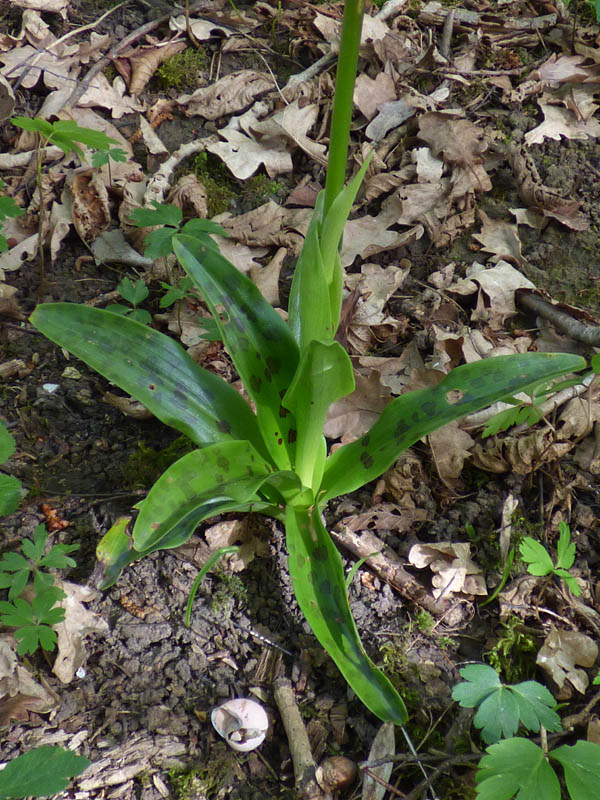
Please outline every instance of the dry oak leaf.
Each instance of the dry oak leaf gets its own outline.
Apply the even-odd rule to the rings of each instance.
[[[487,148],[487,144],[483,140],[484,130],[475,124],[463,118],[458,118],[439,112],[426,112],[419,117],[419,137],[428,144],[435,155],[442,154],[443,160],[447,163],[469,168],[484,161],[482,155]]]
[[[0,72],[12,80],[22,78],[21,84],[22,88],[33,88],[38,82],[41,73],[45,84],[49,89],[66,88],[71,92],[73,87],[73,82],[78,76],[80,69],[80,60],[78,54],[78,47],[72,47],[67,50],[68,54],[60,56],[48,50],[40,52],[36,48],[29,45],[25,45],[0,55],[0,59],[5,65]],[[31,68],[27,66],[35,60],[35,64]]]
[[[475,595],[487,595],[487,590],[485,580],[481,569],[470,557],[470,543],[440,543],[436,544],[414,544],[408,555],[409,562],[418,568],[429,566],[434,573],[432,583],[434,587],[432,594],[436,600],[448,593],[461,593]]]
[[[191,216],[197,218],[206,218],[208,213],[207,202],[207,193],[204,184],[193,174],[189,174],[180,177],[178,181],[169,194],[166,201],[175,205],[184,211],[184,215]]]
[[[460,485],[458,479],[462,471],[465,461],[470,455],[469,451],[474,446],[474,441],[468,433],[460,428],[457,420],[446,425],[429,435],[428,439],[439,476],[445,485],[454,492],[458,492]]]
[[[182,40],[164,43],[138,47],[128,52],[122,53],[113,62],[118,71],[127,81],[130,94],[135,96],[141,93],[161,64],[174,55],[186,49],[186,43]]]
[[[57,13],[59,13],[64,20],[67,16],[67,11],[69,4],[69,0],[12,0],[12,4],[19,7],[27,9],[33,9],[39,11],[47,11]]]
[[[591,80],[598,81],[598,75],[599,65],[582,67],[580,63],[586,60],[585,55],[577,54],[570,56],[553,53],[544,63],[532,72],[529,78],[536,79],[549,86],[557,86],[563,82],[582,83]]]
[[[264,557],[268,556],[270,551],[267,541],[256,534],[264,533],[264,528],[257,527],[257,517],[247,516],[240,520],[229,520],[217,523],[208,528],[203,534],[210,548],[207,556],[221,548],[236,545],[240,547],[236,553],[226,555],[225,563],[232,572],[240,572],[254,560],[255,556]]]
[[[108,193],[101,174],[94,170],[88,170],[75,174],[70,188],[73,196],[72,211],[74,226],[83,241],[89,244],[110,227],[111,220]]]
[[[213,119],[238,113],[244,110],[259,96],[273,89],[275,81],[268,74],[249,70],[243,70],[225,76],[209,86],[198,89],[191,95],[181,95],[177,100],[187,116],[200,116],[206,119]]]
[[[593,666],[598,655],[598,646],[589,636],[575,631],[568,631],[553,629],[546,638],[542,647],[537,654],[536,662],[554,681],[561,689],[568,680],[578,692],[584,695],[589,684],[589,679],[585,671],[576,667],[579,666],[589,668]]]
[[[59,705],[59,698],[55,693],[37,683],[29,671],[19,663],[17,656],[10,644],[11,637],[7,635],[0,639],[0,728],[8,727],[12,719],[23,721],[29,720],[29,710],[38,713],[48,713]]]
[[[374,80],[364,73],[359,74],[356,80],[353,99],[360,112],[370,121],[375,117],[380,106],[386,103],[396,100],[396,96],[395,82],[391,76],[383,72],[378,72]]]
[[[241,122],[242,126],[260,142],[264,139],[268,143],[279,138],[287,140],[301,149],[321,165],[327,165],[326,147],[310,139],[307,134],[317,121],[320,106],[316,103],[300,106],[299,100],[296,100],[266,119],[254,122],[250,121],[245,125]]]
[[[473,236],[482,246],[482,250],[492,254],[492,263],[504,259],[520,265],[523,261],[521,250],[521,242],[518,236],[517,227],[503,221],[489,218],[483,210],[479,210],[478,215],[482,223],[482,230]]]
[[[292,159],[284,141],[280,138],[268,139],[258,142],[232,127],[228,127],[219,131],[219,135],[226,140],[208,144],[206,149],[214,154],[219,156],[236,178],[244,180],[252,176],[262,164],[269,177],[273,178],[280,174],[292,171],[293,167]]]
[[[83,604],[99,597],[100,593],[88,587],[78,585],[65,581],[55,579],[55,584],[65,592],[66,597],[59,601],[59,605],[65,610],[65,617],[63,621],[54,627],[58,635],[57,654],[53,668],[53,673],[65,684],[69,683],[73,678],[77,669],[84,664],[86,657],[84,637],[90,633],[106,634],[109,630],[108,623],[99,615],[88,610]]]
[[[568,109],[561,106],[552,105],[548,102],[549,96],[544,94],[538,103],[544,114],[544,121],[534,129],[525,134],[525,142],[529,145],[543,142],[544,138],[559,140],[563,136],[568,139],[583,140],[600,136],[600,123],[595,119],[591,118],[579,120]]]
[[[332,439],[341,438],[342,444],[354,441],[368,431],[378,419],[386,404],[393,398],[389,388],[382,386],[378,374],[372,370],[367,378],[359,373],[355,374],[355,390],[349,395],[333,403],[329,408],[326,422],[323,431],[325,436]]]

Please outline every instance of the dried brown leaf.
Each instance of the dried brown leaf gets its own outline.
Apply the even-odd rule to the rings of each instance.
[[[198,89],[191,95],[183,95],[177,98],[177,103],[182,106],[187,116],[198,116],[208,119],[214,119],[238,113],[248,107],[257,97],[275,88],[273,78],[267,74],[249,70],[242,70],[225,76],[209,86]]]
[[[598,645],[588,636],[576,631],[569,631],[553,629],[546,638],[536,657],[536,662],[552,679],[561,689],[567,679],[577,691],[584,695],[589,684],[589,679],[585,671],[576,667],[580,666],[588,668],[593,666],[598,655]]]

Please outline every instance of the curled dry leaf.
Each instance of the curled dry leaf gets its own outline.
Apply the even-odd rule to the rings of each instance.
[[[177,206],[183,210],[184,214],[197,218],[206,218],[208,213],[207,206],[207,195],[205,185],[193,174],[189,174],[180,177],[177,183],[168,196],[167,201]]]
[[[132,95],[137,95],[141,93],[160,65],[169,58],[185,49],[187,44],[183,41],[175,41],[161,45],[154,45],[147,47],[139,47],[125,56],[121,55],[114,63],[120,72],[123,68],[124,57],[129,59],[129,69],[125,73],[129,72],[129,90]]]
[[[4,76],[0,75],[0,121],[7,119],[12,115],[15,102],[14,94],[11,86]]]
[[[74,177],[71,186],[71,191],[73,196],[72,211],[74,225],[78,233],[84,242],[88,244],[95,240],[99,235],[110,227],[111,219],[107,189],[100,173],[94,170],[77,173]]]
[[[224,703],[211,712],[211,721],[215,729],[227,742],[232,749],[241,752],[246,752],[256,749],[264,741],[269,724],[267,715],[263,707],[256,701],[249,699],[235,698]]]
[[[569,139],[584,140],[600,136],[600,122],[593,118],[579,119],[570,111],[564,107],[550,104],[551,96],[543,95],[538,103],[544,115],[544,121],[534,129],[525,134],[525,142],[529,145],[542,142],[546,138],[558,140],[562,137]]]
[[[216,119],[238,113],[246,108],[260,95],[274,88],[273,78],[266,74],[250,70],[242,70],[225,76],[209,86],[198,89],[191,95],[182,95],[176,100],[187,116],[198,116],[208,119]]]
[[[56,585],[64,591],[67,596],[58,603],[65,611],[65,619],[55,627],[58,637],[58,650],[53,669],[54,674],[65,684],[69,683],[73,678],[77,669],[85,663],[86,657],[84,637],[92,633],[106,634],[109,629],[108,623],[99,615],[88,610],[82,603],[89,602],[98,597],[100,593],[88,587],[76,585],[67,581],[55,580]]]
[[[365,775],[362,792],[361,800],[383,800],[386,794],[394,763],[390,760],[370,769],[373,776]],[[387,757],[393,757],[395,753],[395,740],[394,725],[390,722],[385,722],[380,727],[374,738],[369,754],[369,761],[380,762]]]
[[[579,693],[584,694],[589,684],[589,679],[585,671],[577,668],[579,666],[589,668],[593,666],[598,655],[598,646],[589,636],[575,631],[568,631],[553,629],[546,639],[536,658],[536,662],[554,681],[561,689],[568,680]]]
[[[30,672],[18,662],[17,656],[9,643],[9,636],[5,638],[0,639],[0,729],[9,726],[12,719],[24,721],[28,720],[30,711],[38,713],[48,713],[59,705],[59,697],[48,688],[43,687],[35,681]]]
[[[232,127],[228,127],[219,131],[220,136],[225,140],[213,143],[207,145],[207,150],[219,156],[237,179],[244,180],[252,176],[262,164],[270,178],[280,174],[292,171],[293,166],[291,157],[285,143],[282,139],[269,139],[262,142],[258,142]]]
[[[458,421],[454,421],[431,433],[428,438],[439,476],[446,486],[457,493],[460,487],[458,479],[462,471],[465,461],[469,456],[469,452],[475,442],[468,433],[460,428]]]
[[[254,560],[255,555],[266,557],[269,553],[269,548],[265,539],[261,539],[259,535],[261,531],[253,517],[245,517],[239,520],[229,520],[217,523],[206,530],[204,535],[209,547],[209,551],[213,552],[223,547],[239,544],[239,550],[235,553],[228,555],[227,560],[230,569],[234,572],[240,572],[250,563]]]
[[[433,592],[434,599],[438,599],[449,592],[476,595],[487,595],[485,579],[480,567],[470,559],[470,543],[439,543],[437,544],[417,544],[412,547],[408,556],[409,562],[418,568],[429,566],[435,574],[432,581],[434,587]]]

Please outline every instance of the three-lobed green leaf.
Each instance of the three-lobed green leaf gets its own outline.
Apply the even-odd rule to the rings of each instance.
[[[581,588],[573,575],[568,571],[575,561],[575,543],[571,541],[570,527],[562,521],[559,524],[559,539],[557,545],[557,560],[555,564],[545,547],[539,542],[531,537],[525,537],[520,544],[519,548],[522,558],[527,564],[528,573],[535,576],[544,576],[553,574],[563,579],[574,595],[579,596],[582,592]]]
[[[556,774],[548,762],[541,748],[529,740],[517,737],[504,740],[488,747],[485,755],[480,761],[476,775],[477,791],[477,800],[510,800],[517,795],[519,800],[561,800],[560,784]]]
[[[529,730],[537,732],[542,724],[547,730],[558,731],[562,729],[559,716],[553,709],[555,701],[551,693],[543,686],[535,681],[528,681],[513,685],[503,685],[493,667],[481,664],[473,664],[459,670],[464,682],[458,684],[453,688],[452,697],[464,707],[478,709],[473,721],[475,726],[481,729],[481,736],[486,743],[493,743],[502,738],[512,737],[516,732],[520,722]]]

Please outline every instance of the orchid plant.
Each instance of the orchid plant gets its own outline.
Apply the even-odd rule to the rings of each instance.
[[[267,303],[254,284],[221,255],[205,227],[168,234],[180,264],[207,303],[223,341],[256,411],[227,382],[197,365],[175,340],[133,319],[95,308],[65,303],[39,305],[30,319],[39,330],[140,401],[159,419],[188,436],[198,446],[167,469],[140,504],[131,539],[122,525],[107,533],[97,551],[104,564],[104,587],[113,583],[127,563],[155,551],[176,547],[187,541],[202,521],[226,511],[257,512],[279,519],[285,526],[289,570],[297,601],[313,631],[360,699],[379,718],[402,726],[408,717],[400,695],[365,652],[350,610],[341,558],[323,523],[323,508],[333,497],[353,491],[380,476],[406,448],[443,425],[534,384],[584,367],[584,360],[574,355],[537,353],[494,358],[457,367],[436,387],[405,394],[391,401],[371,430],[358,440],[328,453],[323,427],[330,404],[354,391],[354,376],[350,358],[335,336],[340,320],[344,281],[339,249],[344,227],[368,163],[344,187],[354,84],[358,58],[364,1],[346,0],[332,122],[326,190],[319,196],[292,282],[287,322]]]

